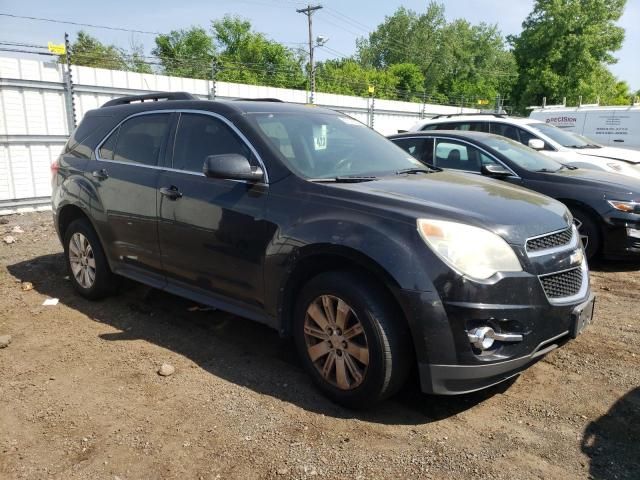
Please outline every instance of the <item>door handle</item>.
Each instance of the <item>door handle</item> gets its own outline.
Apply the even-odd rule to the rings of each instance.
[[[94,171],[93,170],[92,175],[93,177],[99,180],[104,180],[108,178],[109,177],[108,173],[106,169],[102,169]]]
[[[622,143],[625,141],[622,139],[614,139],[613,141],[615,142]]]
[[[178,189],[176,186],[172,185],[168,187],[161,187],[159,192],[163,195],[167,197],[171,200],[176,200],[182,197],[183,195]]]

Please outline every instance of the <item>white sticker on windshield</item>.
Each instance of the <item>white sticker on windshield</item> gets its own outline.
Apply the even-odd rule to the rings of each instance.
[[[318,151],[321,150],[325,150],[327,147],[327,125],[322,125],[320,126],[313,126],[313,130],[314,150]]]

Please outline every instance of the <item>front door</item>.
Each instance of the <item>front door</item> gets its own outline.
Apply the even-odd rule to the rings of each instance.
[[[176,287],[192,288],[204,295],[231,298],[259,308],[263,303],[263,269],[264,253],[269,240],[268,227],[263,219],[269,186],[232,180],[208,178],[202,173],[205,158],[210,155],[234,153],[243,155],[251,161],[256,161],[249,147],[227,123],[216,116],[197,113],[182,113],[179,118],[173,149],[171,169],[161,173],[159,181],[159,235],[163,266],[169,282]]]
[[[137,115],[123,122],[99,147],[97,157],[88,174],[90,180],[95,186],[97,197],[93,199],[91,206],[96,225],[109,256],[114,261],[116,270],[123,268],[143,269],[156,274],[162,280],[157,231],[157,209],[156,202],[159,158],[164,155],[171,117],[171,112]]]

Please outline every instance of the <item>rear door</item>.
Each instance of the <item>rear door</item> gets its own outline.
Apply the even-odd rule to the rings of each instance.
[[[161,267],[157,231],[157,215],[156,196],[159,173],[158,167],[159,159],[163,157],[172,116],[170,112],[138,114],[126,120],[107,137],[99,147],[94,165],[90,166],[89,177],[94,184],[98,196],[91,204],[96,225],[111,259],[117,263],[116,268],[142,269],[155,273],[158,280],[162,281]]]
[[[180,115],[173,145],[171,166],[162,173],[159,180],[159,216],[159,237],[163,264],[167,279],[176,288],[186,288],[206,296],[231,298],[247,306],[261,307],[263,300],[263,268],[264,254],[269,238],[264,218],[268,189],[267,184],[254,184],[243,181],[208,178],[202,173],[206,156],[233,153],[241,154],[257,165],[257,159],[247,143],[230,124],[217,115],[185,112]]]

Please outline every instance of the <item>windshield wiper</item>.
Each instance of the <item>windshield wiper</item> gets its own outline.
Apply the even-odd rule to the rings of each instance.
[[[543,169],[536,170],[536,172],[547,173],[555,173],[560,170],[561,170],[562,167],[556,170],[552,170],[545,168],[541,168]]]
[[[317,183],[355,183],[373,181],[378,178],[374,176],[353,176],[338,176],[329,178],[325,178],[309,179],[309,181]]]
[[[430,167],[428,168],[409,168],[398,170],[395,173],[396,175],[407,174],[428,173],[438,172],[442,170],[435,167]]]

